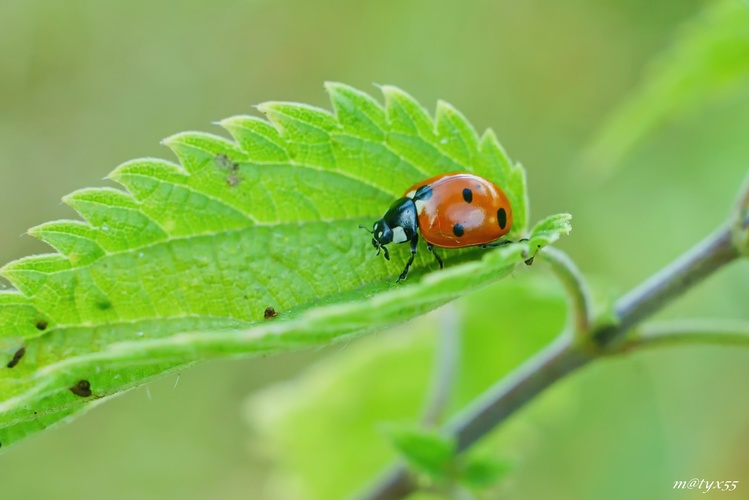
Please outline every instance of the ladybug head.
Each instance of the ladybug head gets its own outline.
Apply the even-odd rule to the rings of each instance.
[[[391,229],[383,219],[376,221],[371,231],[365,227],[360,225],[359,227],[366,230],[373,235],[372,242],[373,247],[377,249],[377,256],[382,251],[386,260],[389,260],[389,254],[388,249],[384,246],[392,242],[393,238],[393,233]]]

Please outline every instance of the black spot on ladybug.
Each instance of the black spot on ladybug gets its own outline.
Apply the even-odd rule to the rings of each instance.
[[[413,197],[414,200],[427,200],[431,198],[433,194],[432,186],[427,185],[419,187]]]
[[[12,359],[7,363],[7,368],[11,368],[15,367],[24,355],[26,351],[25,347],[22,347],[16,351]]]
[[[47,321],[42,320],[38,320],[35,326],[38,330],[42,331],[46,329],[48,325]]]
[[[500,229],[505,229],[507,222],[507,214],[504,208],[500,208],[497,212],[497,219]]]
[[[464,235],[464,229],[462,225],[460,224],[455,224],[453,227],[453,232],[455,236],[460,237]]]
[[[84,379],[79,381],[74,385],[68,388],[72,393],[80,397],[91,397],[92,393],[90,385],[90,382]]]
[[[280,314],[271,306],[270,306],[265,309],[264,314],[264,319],[267,320],[277,317]]]
[[[472,201],[473,197],[472,192],[469,188],[465,188],[462,192],[463,198],[464,199],[466,203],[472,203]]]

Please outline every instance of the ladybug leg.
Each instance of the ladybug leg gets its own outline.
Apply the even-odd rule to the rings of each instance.
[[[405,279],[408,273],[410,267],[414,260],[415,256],[417,252],[418,240],[418,235],[414,234],[413,238],[410,241],[410,247],[411,255],[405,266],[404,270],[396,281],[396,283],[400,282],[400,281]]]
[[[504,240],[496,242],[479,245],[483,249],[491,248],[495,248],[509,244],[514,243],[515,242],[511,240]]]
[[[509,240],[504,240],[502,241],[496,242],[480,245],[482,249],[490,248],[494,248],[512,243],[515,241]],[[526,265],[530,266],[533,262],[536,254],[540,248],[539,246],[533,256],[529,257],[528,259],[524,261]],[[517,242],[525,242],[530,241],[526,238],[521,239]]]
[[[541,248],[540,245],[537,245],[535,251],[531,257],[524,261],[526,265],[530,266],[533,262],[536,255],[540,249]]]
[[[502,246],[513,243],[515,243],[515,241],[509,240],[501,240],[503,241],[494,242],[480,245],[480,247],[484,249],[489,248],[494,248]],[[518,243],[521,242],[525,242],[530,241],[526,238],[524,238],[517,241]]]
[[[443,262],[439,255],[435,252],[434,247],[432,244],[427,244],[427,246],[428,250],[432,253],[439,265],[440,269],[443,269]]]

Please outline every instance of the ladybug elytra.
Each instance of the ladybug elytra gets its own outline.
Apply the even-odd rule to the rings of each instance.
[[[436,176],[417,183],[406,191],[403,197],[395,201],[380,220],[375,222],[372,231],[372,245],[389,260],[387,244],[409,242],[411,255],[397,281],[405,280],[416,253],[420,233],[441,269],[444,263],[433,248],[461,248],[471,246],[493,247],[505,244],[511,241],[496,241],[511,230],[513,220],[510,202],[503,190],[485,178],[469,173],[449,173]]]

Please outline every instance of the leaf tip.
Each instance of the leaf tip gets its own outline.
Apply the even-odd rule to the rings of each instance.
[[[323,86],[326,91],[326,92],[331,93],[335,92],[341,89],[342,88],[350,88],[350,87],[340,82],[330,81],[325,81],[323,85]]]
[[[236,116],[232,116],[217,121],[212,123],[219,126],[227,130],[229,130],[234,126],[238,125],[240,121],[240,117]]]
[[[266,102],[254,105],[252,107],[261,113],[265,115],[267,114],[270,109],[271,109],[273,104],[277,102],[278,101],[268,101]]]
[[[174,145],[181,143],[184,138],[189,132],[179,132],[168,136],[160,141],[160,144],[165,146],[173,150]]]
[[[398,101],[401,100],[413,101],[412,97],[400,88],[393,85],[386,84],[379,86],[379,88],[383,95],[385,99],[386,106]]]

